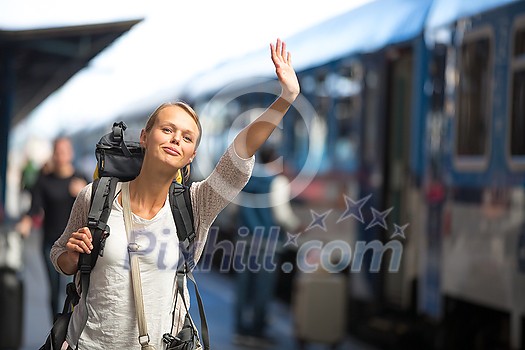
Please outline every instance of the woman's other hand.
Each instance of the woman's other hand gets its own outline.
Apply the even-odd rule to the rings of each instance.
[[[85,253],[90,254],[93,248],[92,241],[92,236],[90,231],[88,227],[84,227],[72,233],[66,245],[67,253],[63,253],[58,260],[58,264],[64,273],[68,274],[72,274],[76,272],[78,268],[78,264],[79,258],[80,253]]]

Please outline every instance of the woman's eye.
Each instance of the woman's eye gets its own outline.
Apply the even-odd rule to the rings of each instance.
[[[163,131],[167,133],[170,133],[171,131],[171,129],[167,128],[163,128]]]
[[[192,138],[189,136],[185,136],[184,139],[189,142],[192,142]]]

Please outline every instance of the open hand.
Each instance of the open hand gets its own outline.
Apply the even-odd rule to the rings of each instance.
[[[270,44],[271,56],[273,62],[276,69],[276,73],[282,88],[281,96],[289,102],[292,103],[296,98],[300,92],[300,88],[297,76],[292,66],[291,59],[291,53],[286,51],[286,43],[281,41],[280,39],[277,39],[276,44]]]

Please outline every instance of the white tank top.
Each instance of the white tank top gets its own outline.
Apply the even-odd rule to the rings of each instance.
[[[99,257],[92,273],[88,296],[88,317],[87,324],[79,340],[79,349],[103,350],[103,347],[94,347],[94,344],[111,344],[114,348],[127,349],[140,348],[137,338],[138,332],[131,281],[127,248],[128,242],[125,231],[122,206],[115,199],[108,223],[111,229],[110,235],[106,240],[103,256]],[[136,242],[141,246],[140,266],[146,319],[151,342],[158,350],[163,348],[162,335],[167,332],[171,332],[172,320],[171,313],[174,307],[175,295],[174,281],[179,256],[178,241],[175,225],[167,197],[166,202],[154,218],[147,220],[133,214],[133,232],[136,236]],[[81,309],[74,313],[70,326],[76,328],[81,326],[84,303],[81,301],[78,305]],[[162,296],[173,295],[171,299]]]

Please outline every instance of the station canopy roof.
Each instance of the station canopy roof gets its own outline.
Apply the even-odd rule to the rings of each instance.
[[[138,22],[138,20],[128,20],[128,21],[54,28],[22,30],[13,31],[7,30],[0,30],[0,45],[5,55],[11,55],[11,67],[14,71],[14,78],[13,83],[15,88],[13,114],[11,124],[15,125],[24,118],[38,105],[86,65],[89,61],[121,35]]]

